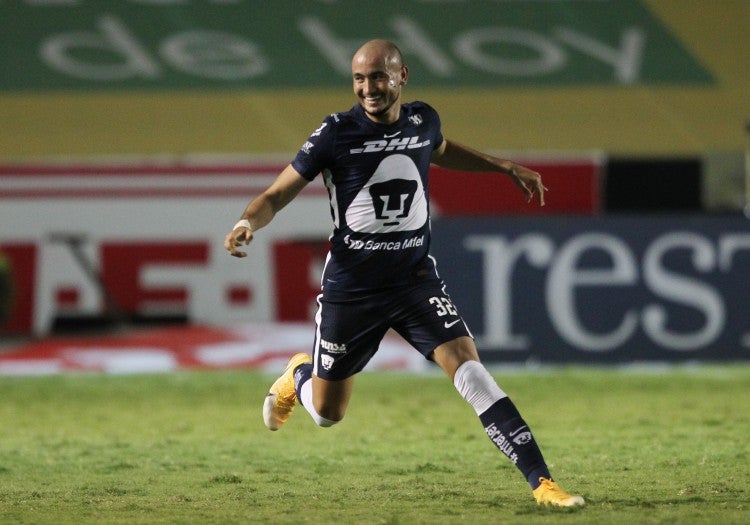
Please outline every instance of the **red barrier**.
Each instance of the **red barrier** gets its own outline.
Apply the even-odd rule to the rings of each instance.
[[[541,173],[545,186],[549,190],[545,197],[546,205],[540,208],[537,201],[527,204],[521,191],[505,176],[494,173],[468,173],[451,171],[433,166],[430,175],[430,185],[431,203],[434,213],[444,216],[511,215],[552,215],[556,214],[595,215],[601,210],[601,201],[600,164],[597,160],[567,161],[523,163],[528,167]]]

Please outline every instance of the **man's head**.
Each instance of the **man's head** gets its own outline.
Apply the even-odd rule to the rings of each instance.
[[[397,46],[388,40],[376,39],[367,42],[355,52],[352,61],[352,75],[354,92],[368,117],[375,122],[388,124],[396,121],[400,113],[400,103],[401,89],[408,79],[408,68],[404,65],[401,53]]]

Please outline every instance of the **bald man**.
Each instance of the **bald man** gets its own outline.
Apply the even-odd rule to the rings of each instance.
[[[249,203],[239,221],[225,238],[224,247],[233,257],[247,256],[239,248],[250,243],[255,235],[310,182],[320,173],[329,194],[333,225],[329,251],[321,281],[312,355],[301,353],[292,357],[282,375],[273,383],[263,405],[263,419],[269,430],[278,430],[287,420],[299,401],[318,426],[329,427],[342,421],[351,396],[354,376],[367,366],[389,328],[397,332],[427,359],[439,365],[479,417],[490,440],[524,475],[538,504],[563,507],[584,505],[584,498],[567,493],[553,479],[531,431],[512,402],[481,363],[471,332],[448,294],[430,252],[428,175],[430,163],[454,170],[504,173],[519,187],[528,202],[536,197],[543,206],[545,188],[539,173],[508,160],[493,157],[443,137],[438,113],[425,102],[402,102],[402,92],[410,73],[396,44],[378,38],[364,43],[352,58],[353,91],[359,102],[348,111],[329,115],[309,137],[294,159],[265,191]]]

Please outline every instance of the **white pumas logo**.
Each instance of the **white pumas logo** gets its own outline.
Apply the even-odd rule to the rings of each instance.
[[[388,141],[384,140],[365,141],[362,148],[354,148],[350,149],[350,154],[368,153],[386,151],[399,151],[407,149],[416,149],[428,146],[432,142],[428,139],[419,143],[419,136],[412,136],[414,137],[392,138]]]
[[[523,425],[514,431],[509,433],[509,437],[511,437],[513,442],[519,445],[523,445],[530,442],[533,438],[527,426]],[[526,429],[526,431],[519,434],[520,431]]]
[[[322,367],[326,370],[330,370],[333,365],[334,361],[335,361],[333,357],[332,357],[328,355],[325,354],[321,355],[321,363]]]

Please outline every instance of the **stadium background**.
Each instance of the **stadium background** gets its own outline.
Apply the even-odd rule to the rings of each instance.
[[[3,52],[0,91],[0,242],[13,294],[2,326],[7,348],[0,369],[15,373],[62,369],[119,368],[162,369],[177,366],[261,366],[309,341],[305,331],[328,224],[323,187],[312,188],[260,238],[251,257],[240,263],[221,254],[221,240],[246,203],[293,154],[326,113],[353,105],[346,69],[353,47],[374,35],[395,39],[404,49],[413,72],[405,98],[427,100],[440,111],[446,136],[540,167],[551,190],[547,209],[524,208],[499,181],[436,172],[434,176],[436,256],[487,358],[500,361],[591,362],[747,358],[750,343],[747,271],[750,236],[744,216],[750,73],[750,6],[743,0],[559,1],[383,2],[375,13],[346,2],[288,2],[270,7],[242,1],[126,2],[3,2],[0,6]],[[100,330],[125,326],[159,327],[107,339]],[[384,367],[421,367],[395,353],[384,352]],[[96,329],[96,338],[60,339],[54,336]]]

